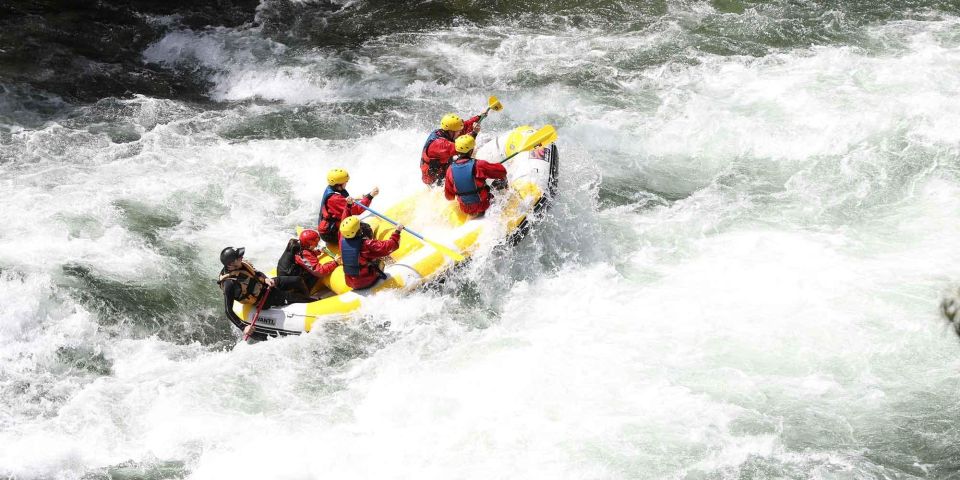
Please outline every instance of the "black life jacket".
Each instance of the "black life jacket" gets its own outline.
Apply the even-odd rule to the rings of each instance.
[[[241,303],[251,305],[256,304],[264,290],[265,283],[257,276],[256,271],[249,263],[243,261],[240,269],[228,272],[225,271],[226,266],[221,272],[218,283],[222,291],[224,288],[223,283],[229,279],[234,279],[241,289],[240,296],[236,300]]]
[[[296,239],[290,239],[286,247],[277,264],[277,276],[300,276],[304,273],[302,268],[295,260],[295,256],[300,253],[301,249],[300,242]]]
[[[459,159],[450,166],[456,194],[464,204],[475,204],[480,203],[481,199],[479,192],[488,188],[485,185],[478,187],[475,172],[476,163],[474,158],[468,158],[465,160]]]
[[[328,186],[324,192],[321,202],[321,207],[317,223],[319,229],[325,220],[327,224],[319,232],[321,236],[327,236],[336,235],[339,223],[343,219],[338,216],[340,213],[335,214],[331,213],[327,207],[327,202],[334,194],[343,196],[345,198],[350,195],[345,189],[341,191],[335,190],[332,186]]]

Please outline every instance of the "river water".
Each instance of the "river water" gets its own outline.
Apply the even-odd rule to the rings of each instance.
[[[663,1],[518,2],[440,1],[411,4],[371,0],[307,2],[266,1],[196,20],[140,2],[131,28],[142,35],[109,61],[63,45],[85,41],[82,23],[55,42],[27,21],[12,21],[3,41],[91,63],[44,63],[33,71],[5,62],[0,75],[0,443],[0,478],[74,479],[545,478],[555,479],[960,478],[960,344],[936,310],[941,297],[960,282],[960,6],[953,2]],[[345,322],[330,322],[312,334],[246,345],[224,317],[215,279],[223,246],[246,246],[248,259],[264,270],[275,263],[294,227],[314,222],[328,168],[347,168],[358,193],[378,185],[384,207],[420,187],[417,157],[426,134],[445,111],[476,114],[496,94],[506,107],[485,120],[485,132],[501,132],[522,124],[557,126],[561,159],[559,193],[548,215],[517,248],[489,249],[442,284],[404,297],[385,295]]]

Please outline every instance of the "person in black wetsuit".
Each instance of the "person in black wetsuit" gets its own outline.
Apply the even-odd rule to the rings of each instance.
[[[223,293],[225,314],[232,323],[246,334],[251,333],[257,340],[266,338],[266,333],[252,331],[251,326],[243,323],[233,310],[234,301],[255,306],[267,295],[262,308],[267,308],[289,304],[284,291],[294,287],[301,281],[298,276],[283,276],[271,278],[256,269],[249,263],[243,260],[244,248],[225,247],[222,251],[220,257],[221,262],[224,266],[220,273],[218,283]]]

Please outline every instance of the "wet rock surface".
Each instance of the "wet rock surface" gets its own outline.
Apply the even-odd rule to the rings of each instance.
[[[141,56],[143,50],[172,27],[205,28],[209,26],[234,26],[253,21],[257,0],[226,0],[211,2],[168,1],[162,2],[124,1],[33,1],[13,0],[0,4],[0,82],[15,85],[29,85],[34,88],[56,94],[71,102],[90,102],[106,97],[127,97],[137,94],[166,98],[202,99],[207,85],[202,76],[168,70],[156,65],[145,63]]]

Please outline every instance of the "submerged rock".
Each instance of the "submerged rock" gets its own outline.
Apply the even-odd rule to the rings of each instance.
[[[193,28],[212,26],[234,26],[253,21],[257,0],[220,0],[213,2],[190,2],[181,0],[124,2],[116,0],[42,1],[11,0],[0,5],[0,83],[23,84],[59,95],[72,102],[91,102],[106,97],[127,97],[137,94],[166,98],[201,99],[208,86],[204,77],[170,70],[142,61],[142,51],[166,32],[172,23]]]

